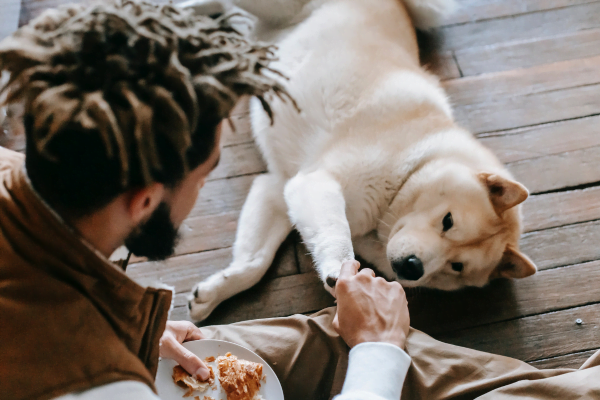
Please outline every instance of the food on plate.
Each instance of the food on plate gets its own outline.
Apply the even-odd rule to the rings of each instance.
[[[214,373],[213,368],[209,366],[210,373],[209,377],[207,381],[202,381],[188,373],[184,368],[178,365],[173,368],[173,373],[172,378],[175,383],[180,386],[188,389],[188,392],[182,397],[191,397],[196,391],[200,392],[204,392],[213,384],[214,380]]]
[[[261,382],[263,371],[263,365],[261,364],[239,359],[230,353],[228,353],[224,356],[217,357],[217,362],[219,375],[218,379],[223,389],[227,395],[227,400],[257,400],[262,398],[258,393],[261,386]]]

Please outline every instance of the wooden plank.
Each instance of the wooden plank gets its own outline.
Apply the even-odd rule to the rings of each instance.
[[[542,192],[593,183],[600,181],[600,146],[579,150],[506,164],[508,168],[518,181],[522,182],[532,193]]]
[[[531,196],[523,205],[524,225],[524,232],[528,232],[555,227],[600,219],[600,186],[586,189],[544,194]]]
[[[527,361],[553,357],[567,354],[595,349],[600,347],[600,303],[557,312],[533,316],[474,328],[436,336],[441,341],[486,352],[490,352]],[[579,325],[574,322],[578,318],[583,319],[583,324]]]
[[[267,169],[259,150],[253,142],[250,142],[228,146],[221,149],[221,156],[219,164],[215,170],[211,172],[206,181],[215,180],[244,175],[266,172]]]
[[[253,181],[256,175],[245,175],[243,176],[207,182],[200,192],[200,196],[190,214],[188,218],[211,215],[240,210],[248,194]]]
[[[299,271],[302,273],[307,273],[315,271],[314,263],[312,257],[310,253],[304,244],[299,240],[296,245],[296,257],[298,261]]]
[[[535,361],[529,362],[529,364],[539,369],[546,369],[569,368],[576,369],[580,368],[585,361],[590,357],[596,353],[598,349],[574,353]]]
[[[513,130],[491,133],[479,137],[480,141],[494,152],[502,162],[506,163],[535,158],[542,156],[558,154],[600,145],[600,137],[597,133],[600,122],[600,116],[594,116],[585,118],[551,123]]]
[[[454,50],[470,48],[481,46],[494,45],[499,43],[538,38],[563,34],[600,27],[600,21],[597,17],[600,12],[600,3],[594,2],[574,6],[518,15],[507,18],[494,19],[445,27],[441,28],[444,38],[443,50]]]
[[[127,269],[127,275],[144,285],[151,285],[157,282],[161,282],[174,287],[176,293],[189,292],[194,285],[214,273],[227,267],[232,259],[231,248],[214,250],[172,257],[164,261],[156,262],[145,261],[131,264]],[[285,240],[279,249],[272,265],[266,275],[266,280],[299,273],[295,255],[294,237]]]
[[[590,222],[533,232],[524,234],[521,239],[521,248],[536,264],[539,270],[548,269],[566,265],[591,261],[600,259],[600,225],[600,221]]]
[[[216,249],[231,247],[235,241],[235,237],[239,215],[239,211],[233,211],[228,213],[190,218],[185,220],[180,230],[181,234],[181,241],[176,250],[177,255],[199,252]]]
[[[315,311],[333,305],[334,298],[323,288],[322,283],[315,272],[284,277],[261,282],[251,290],[241,293],[221,304],[214,312],[202,325],[216,325],[261,318],[286,316],[294,314]]]
[[[300,273],[295,252],[295,243],[298,237],[292,232],[281,245],[277,252],[277,253],[271,266],[263,278],[265,280],[271,280],[282,277],[294,275]]]
[[[541,271],[529,278],[514,281],[504,280],[494,281],[484,288],[470,288],[453,292],[446,292],[422,289],[407,291],[411,316],[411,326],[430,334],[442,334],[488,324],[576,307],[600,301],[600,287],[597,283],[600,279],[600,261]]]
[[[171,258],[165,261],[157,262],[144,262],[133,264],[127,268],[127,275],[141,284],[150,285],[160,282],[174,287],[176,293],[183,292],[189,292],[195,283],[206,278],[212,274],[227,267],[231,261],[231,248],[210,251],[180,256]]]
[[[474,133],[489,132],[576,118],[600,114],[600,83],[587,86],[582,86],[520,96],[516,95],[505,98],[498,98],[490,102],[455,107],[454,111],[457,122]]]
[[[455,107],[485,103],[491,103],[497,100],[531,95],[588,85],[597,84],[600,80],[598,72],[600,68],[600,56],[583,59],[559,62],[530,68],[511,71],[507,71],[444,81],[442,85],[445,89]]]
[[[230,114],[230,124],[227,120],[222,126],[221,143],[224,147],[239,144],[251,142],[253,141],[249,111],[249,97],[246,96],[240,99]]]
[[[473,47],[456,51],[455,56],[463,76],[468,76],[500,71],[504,71],[521,68],[527,68],[544,64],[590,57],[600,55],[600,29],[595,29],[588,30],[540,39],[536,38],[490,46]]]
[[[595,2],[596,0],[461,0],[459,3],[459,9],[453,15],[446,18],[443,25],[450,25],[489,19],[504,17],[511,17],[516,15],[564,7]]]

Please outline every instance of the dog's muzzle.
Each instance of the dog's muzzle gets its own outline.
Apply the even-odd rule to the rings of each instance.
[[[416,281],[421,278],[424,274],[424,270],[422,261],[414,255],[411,255],[400,260],[394,260],[392,263],[392,267],[399,279],[404,280]]]

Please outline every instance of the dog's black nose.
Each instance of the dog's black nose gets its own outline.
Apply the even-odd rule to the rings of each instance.
[[[411,255],[400,260],[394,261],[393,260],[392,267],[400,279],[409,280],[414,281],[420,279],[424,274],[424,270],[422,262],[419,258],[414,255]]]

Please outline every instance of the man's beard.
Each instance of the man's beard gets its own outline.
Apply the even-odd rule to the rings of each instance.
[[[174,253],[179,237],[178,231],[171,219],[171,211],[168,204],[161,202],[149,219],[138,227],[129,235],[125,241],[125,245],[134,255],[142,257],[147,257],[150,261],[163,260],[170,256]]]

